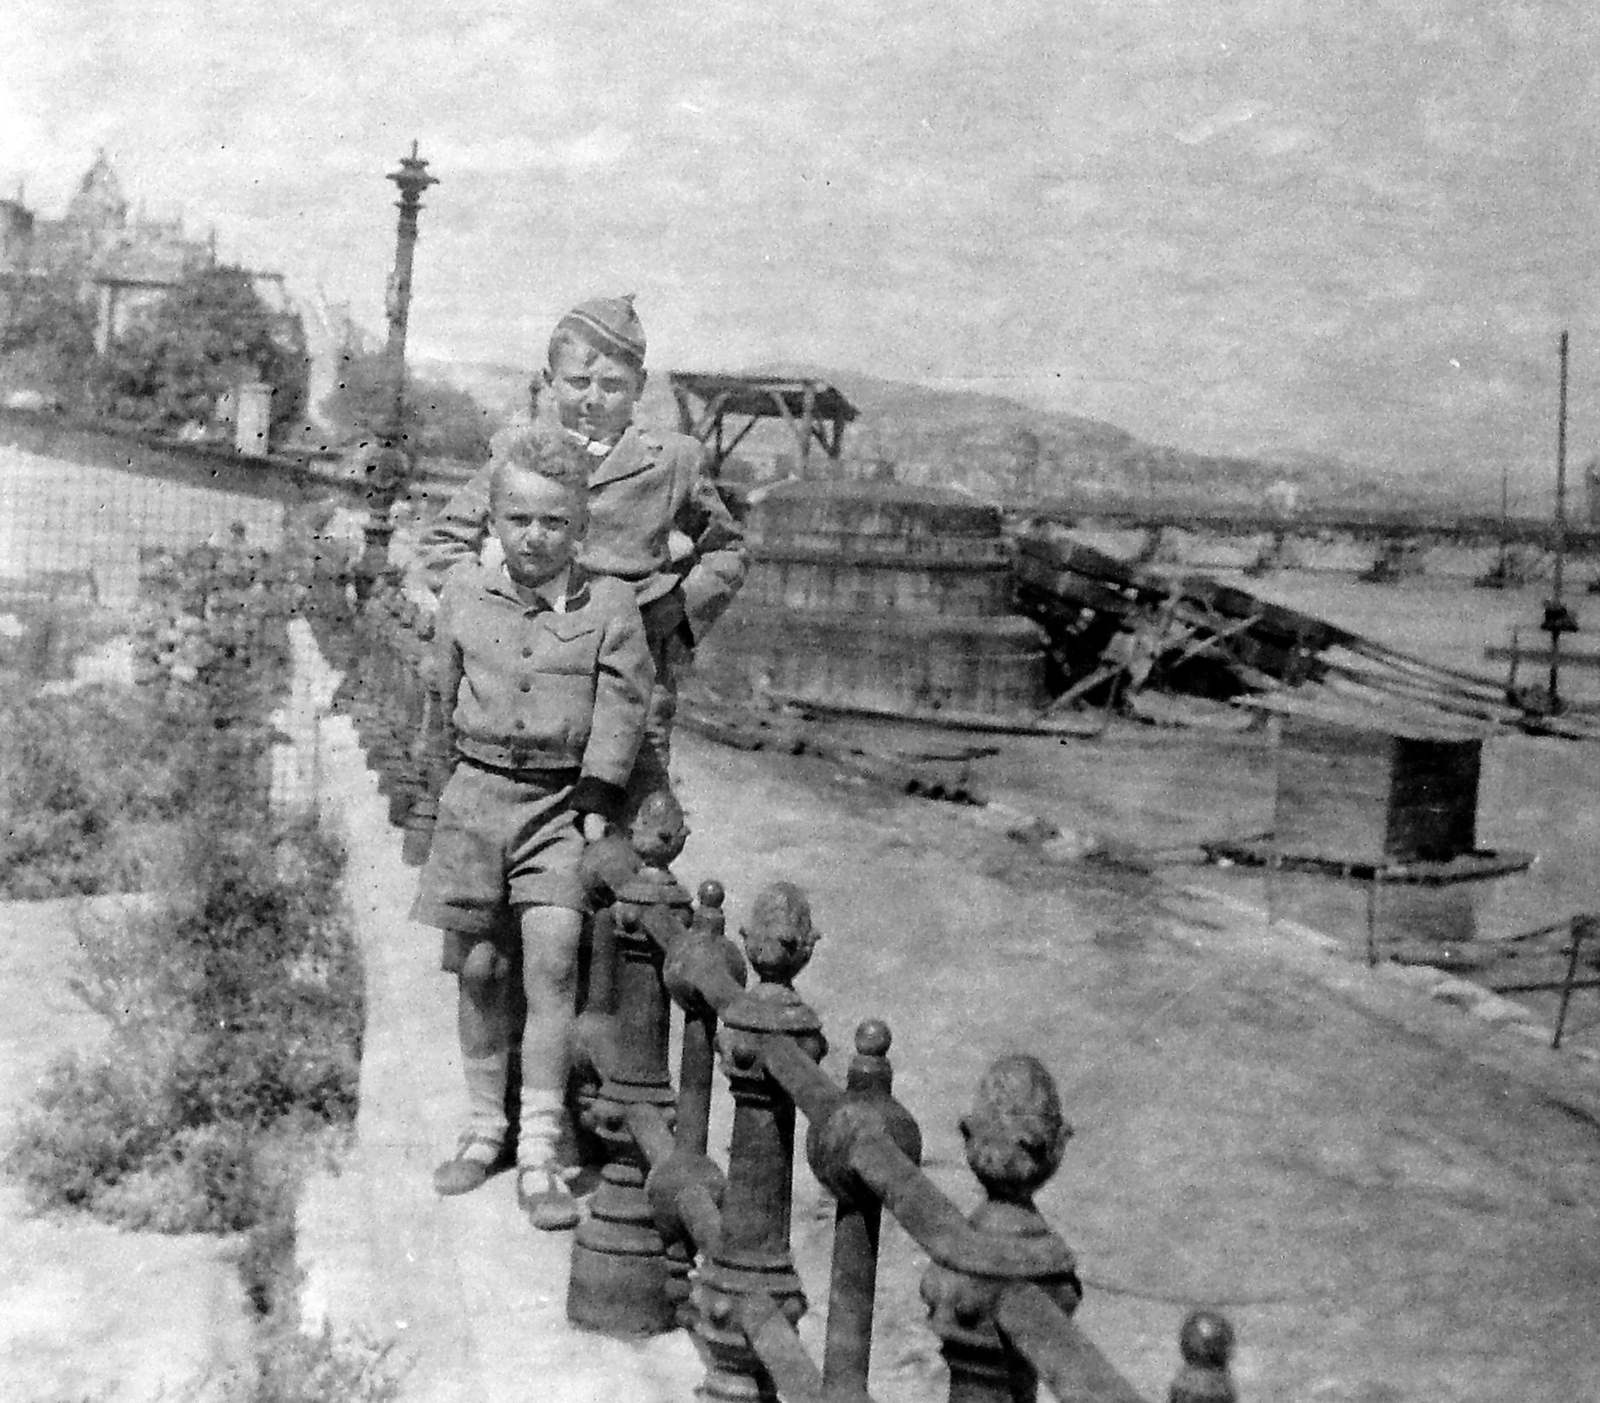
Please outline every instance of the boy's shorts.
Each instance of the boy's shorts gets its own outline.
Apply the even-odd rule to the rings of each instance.
[[[479,938],[508,936],[516,928],[511,909],[531,904],[584,910],[586,893],[578,871],[585,844],[570,798],[578,776],[574,771],[512,773],[460,762],[441,795],[431,846],[410,918],[445,931],[445,968],[452,969]]]

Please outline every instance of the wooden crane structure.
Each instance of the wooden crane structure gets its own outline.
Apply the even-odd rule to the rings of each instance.
[[[836,386],[807,376],[749,375],[673,371],[669,378],[678,407],[681,431],[697,438],[712,450],[712,472],[716,472],[761,419],[781,419],[795,439],[803,476],[814,443],[832,460],[840,457],[845,426],[858,417],[858,410]]]

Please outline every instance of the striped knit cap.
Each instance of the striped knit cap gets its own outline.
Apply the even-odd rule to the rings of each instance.
[[[569,331],[603,353],[624,361],[637,369],[643,369],[646,350],[645,332],[634,308],[634,293],[618,297],[602,297],[585,300],[564,315],[557,324],[556,336]]]

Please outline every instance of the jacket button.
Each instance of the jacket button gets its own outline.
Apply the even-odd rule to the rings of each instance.
[[[520,684],[520,689],[523,693],[527,693],[531,691],[531,683],[526,681],[525,681]]]
[[[531,646],[525,646],[522,650],[522,656],[525,658],[530,658],[534,652]]]
[[[526,729],[526,721],[522,719],[518,719],[515,723],[515,729],[520,731]]]

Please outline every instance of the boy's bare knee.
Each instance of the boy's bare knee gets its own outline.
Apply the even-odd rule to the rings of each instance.
[[[489,1002],[495,999],[509,978],[511,972],[509,958],[491,941],[483,940],[472,947],[462,965],[460,976],[463,989],[476,1002]]]
[[[575,975],[577,949],[582,927],[582,915],[578,911],[563,907],[529,906],[521,912],[520,918],[525,976],[527,980],[559,986],[569,982]]]

